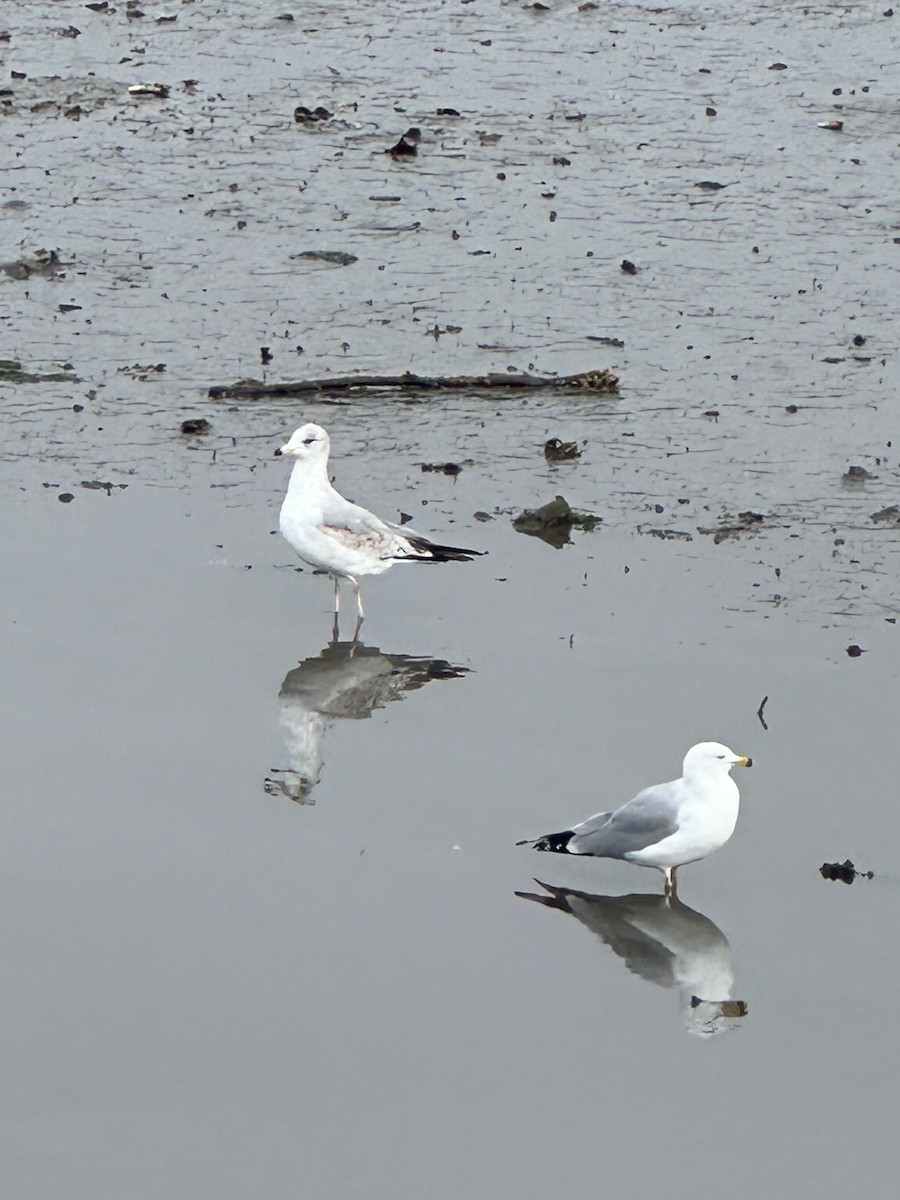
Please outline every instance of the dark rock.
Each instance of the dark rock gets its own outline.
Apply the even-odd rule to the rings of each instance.
[[[870,519],[875,522],[882,523],[900,524],[900,508],[896,505],[892,505],[882,509],[877,512],[870,514]]]
[[[869,472],[864,467],[857,465],[851,465],[842,477],[844,482],[863,482],[868,480],[872,480],[878,478]]]
[[[585,531],[592,531],[602,520],[594,514],[572,509],[562,495],[557,495],[554,500],[534,510],[525,510],[517,517],[513,519],[513,526],[519,532],[538,537],[556,548],[561,548],[570,542],[570,534],[573,527],[579,528]]]
[[[823,878],[830,881],[840,881],[850,885],[857,878],[873,879],[875,874],[871,871],[864,872],[857,869],[851,860],[847,859],[842,863],[823,863],[819,870]]]
[[[212,427],[209,421],[204,418],[197,418],[184,420],[181,425],[181,433],[190,435],[195,434],[202,434],[210,432]]]
[[[411,127],[402,135],[395,145],[389,148],[384,152],[396,157],[408,157],[417,155],[417,148],[421,138],[421,130],[417,127]]]

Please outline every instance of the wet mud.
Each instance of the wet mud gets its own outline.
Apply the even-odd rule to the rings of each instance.
[[[900,566],[896,306],[900,285],[895,73],[898,19],[881,6],[444,3],[256,7],[222,2],[50,5],[23,0],[0,13],[0,115],[9,159],[0,190],[0,494],[5,512],[1,895],[5,969],[3,1186],[20,1200],[268,1196],[596,1196],[597,1184],[622,1195],[816,1196],[840,1186],[886,1196],[894,1186],[892,1023],[870,1000],[900,986],[893,955],[900,835],[893,756]],[[744,746],[756,763],[732,842],[686,872],[675,907],[625,864],[561,862],[537,892],[515,839],[672,775],[684,747],[706,737]],[[305,420],[329,429],[336,485],[350,498],[440,541],[488,551],[474,563],[398,568],[370,584],[360,643],[331,637],[331,586],[303,570],[276,532],[287,472],[272,452]],[[284,383],[353,377],[568,376],[609,369],[619,390],[402,387],[286,394]],[[511,519],[556,497],[602,521],[553,545],[519,534]],[[825,889],[817,867],[836,847],[876,870],[871,887]],[[828,1087],[853,1073],[864,1091]]]

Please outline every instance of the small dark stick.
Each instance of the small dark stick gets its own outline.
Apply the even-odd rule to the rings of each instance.
[[[766,695],[762,700],[756,714],[764,730],[768,731],[768,726],[764,718],[763,713],[769,697]]]

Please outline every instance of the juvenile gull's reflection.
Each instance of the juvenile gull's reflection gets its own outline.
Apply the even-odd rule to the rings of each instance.
[[[681,902],[676,896],[634,894],[619,896],[594,895],[554,886],[535,880],[549,895],[516,891],[516,895],[573,915],[604,942],[634,974],[661,987],[678,987],[684,1019],[688,1032],[705,1038],[731,1029],[748,1012],[745,1002],[731,999],[734,982],[731,949],[727,938],[712,920]]]
[[[432,681],[459,678],[468,672],[468,668],[451,664],[445,660],[401,654],[388,654],[354,641],[333,641],[317,656],[306,659],[286,674],[280,690],[282,726],[289,763],[287,768],[273,768],[264,783],[268,794],[287,796],[298,803],[314,804],[311,793],[319,780],[324,760],[322,746],[325,733],[334,720],[367,718],[375,710]]]

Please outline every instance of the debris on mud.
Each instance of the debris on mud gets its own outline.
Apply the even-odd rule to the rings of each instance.
[[[474,460],[469,459],[461,463],[454,462],[432,463],[421,462],[419,465],[423,473],[442,473],[449,476],[456,476],[460,474],[464,466],[472,466]]]
[[[713,191],[722,190],[729,185],[714,181],[705,180],[694,183],[694,187],[702,190]]]
[[[593,335],[587,335],[586,340],[596,342],[596,343],[618,349],[622,349],[626,346],[624,340],[613,336]]]
[[[478,510],[473,515],[474,519],[480,522],[486,522],[494,519],[493,515],[482,510]]]
[[[670,540],[693,541],[693,536],[690,532],[671,529],[663,529],[638,525],[637,532],[643,535],[648,535],[661,540]]]
[[[633,275],[637,273],[638,269],[636,265],[631,261],[625,258],[620,264],[620,268],[623,273]]]
[[[294,110],[293,116],[295,122],[303,124],[311,124],[328,120],[332,118],[333,113],[323,106],[319,105],[312,109],[304,105],[299,105]]]
[[[60,259],[58,250],[37,249],[33,255],[9,262],[0,264],[0,270],[11,278],[17,280],[26,280],[35,275],[39,275],[45,278],[64,278],[67,267],[73,266],[73,262],[64,262]]]
[[[20,361],[0,359],[0,382],[19,384],[29,384],[45,382],[54,382],[77,383],[82,381],[74,374],[72,364],[59,364],[58,369],[47,373],[29,372],[24,370]]]
[[[900,524],[900,506],[892,505],[869,515],[870,519],[875,522],[881,523]]]
[[[343,251],[334,251],[328,250],[314,251],[310,250],[291,255],[291,259],[312,259],[339,266],[348,266],[358,261],[357,256]]]
[[[556,437],[552,437],[544,444],[544,454],[548,462],[568,461],[580,457],[582,451],[578,446],[577,441],[562,441]]]
[[[69,492],[60,493],[57,498],[59,502],[67,504],[74,500],[74,494]]]
[[[829,120],[816,123],[822,129],[837,132],[841,132],[843,129],[843,121],[839,120]]]
[[[187,435],[204,434],[210,432],[212,427],[209,421],[204,418],[185,419],[181,424],[180,428],[180,432]]]
[[[572,529],[577,528],[587,532],[592,531],[603,519],[589,512],[572,509],[563,496],[557,495],[554,500],[534,510],[525,510],[517,517],[513,518],[513,526],[519,532],[538,537],[558,549],[569,543]]]
[[[823,863],[819,870],[823,878],[830,881],[840,881],[849,885],[857,878],[874,879],[874,872],[870,871],[865,872],[857,869],[851,860],[847,859],[842,863]]]
[[[161,83],[136,83],[128,87],[129,94],[133,96],[143,96],[163,99],[168,98],[170,90],[169,86]]]
[[[360,375],[271,384],[244,380],[232,385],[219,385],[208,388],[208,396],[213,399],[245,399],[278,396],[292,396],[315,392],[342,392],[375,388],[429,390],[479,390],[499,388],[577,389],[600,392],[617,392],[618,376],[607,368],[564,376],[541,376],[518,372],[498,373],[476,376],[456,376],[434,377],[422,376],[409,372],[399,376],[375,375]]]
[[[392,147],[387,148],[385,152],[396,158],[401,157],[410,157],[417,155],[417,148],[421,138],[421,130],[417,127],[410,127]]]
[[[165,363],[161,363],[144,365],[136,363],[129,366],[125,366],[117,368],[117,374],[122,374],[140,379],[146,380],[150,375],[156,375],[165,373],[167,368]]]
[[[108,496],[111,496],[113,488],[123,490],[127,488],[129,484],[121,483],[115,483],[108,481],[91,480],[93,481],[82,480],[80,484],[81,488],[89,490],[105,490]]]
[[[853,658],[857,658],[867,651],[855,644],[852,644],[847,647],[846,652],[849,657]]]
[[[842,481],[846,483],[855,483],[873,480],[879,478],[860,465],[851,465],[842,477]]]
[[[718,544],[724,540],[736,537],[763,524],[765,517],[761,514],[750,511],[746,511],[738,514],[736,520],[732,519],[717,527],[698,527],[698,532],[703,535],[713,535],[714,544]]]

